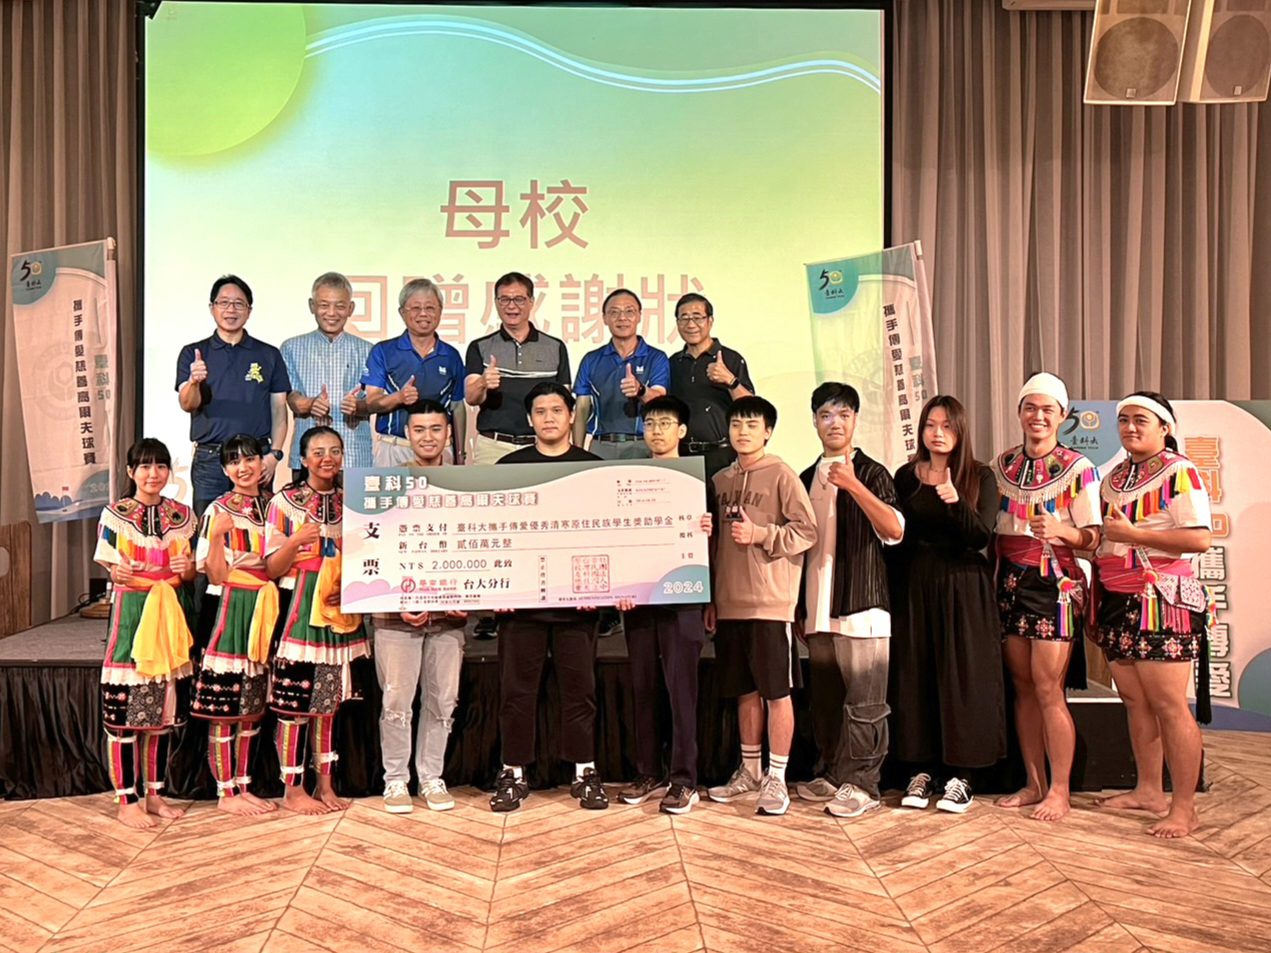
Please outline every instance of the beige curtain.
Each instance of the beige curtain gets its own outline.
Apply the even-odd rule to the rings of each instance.
[[[999,0],[896,0],[893,39],[892,242],[923,240],[931,283],[940,389],[962,398],[972,416],[977,454],[983,459],[1019,438],[1011,416],[1018,386],[1030,370],[1047,369],[1064,376],[1074,397],[1109,398],[1147,386],[1176,398],[1271,398],[1271,254],[1271,107],[1265,104],[1157,107],[1085,107],[1081,96],[1093,14],[1005,12]]]
[[[117,424],[117,460],[133,438],[136,241],[134,31],[132,0],[5,0],[0,3],[0,184],[0,295],[4,309],[4,330],[0,342],[0,524],[29,521],[33,524],[32,571],[32,622],[37,624],[72,610],[86,590],[97,523],[90,521],[36,525],[31,494],[9,292],[9,255],[22,251],[113,237],[119,241],[120,371],[116,381],[122,418]]]

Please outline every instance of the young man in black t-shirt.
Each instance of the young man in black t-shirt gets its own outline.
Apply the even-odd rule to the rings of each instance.
[[[516,811],[529,792],[523,769],[535,759],[536,706],[543,666],[550,645],[561,696],[559,756],[576,764],[571,793],[584,809],[607,809],[609,801],[594,763],[596,609],[590,607],[516,610],[501,627],[498,649],[500,684],[500,724],[503,764],[490,805],[494,812]],[[551,380],[534,385],[523,401],[535,436],[535,444],[502,457],[497,463],[540,463],[600,460],[597,456],[570,444],[575,398],[568,388]]]

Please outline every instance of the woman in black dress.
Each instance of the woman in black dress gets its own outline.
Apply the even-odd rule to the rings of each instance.
[[[923,406],[919,421],[920,443],[914,458],[895,473],[895,486],[907,533],[894,555],[900,564],[891,575],[893,591],[893,630],[890,669],[894,756],[914,769],[901,805],[924,809],[936,792],[936,778],[947,774],[937,809],[962,813],[972,804],[969,770],[991,766],[1006,754],[1004,691],[999,617],[986,548],[990,541],[999,500],[992,471],[975,460],[965,410],[955,397],[936,395]]]

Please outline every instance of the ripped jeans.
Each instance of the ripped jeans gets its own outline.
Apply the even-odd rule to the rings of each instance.
[[[441,778],[454,709],[457,702],[464,648],[464,633],[461,622],[431,623],[423,629],[413,629],[398,619],[387,622],[383,616],[376,616],[374,655],[378,679],[383,695],[379,725],[385,781],[409,781],[412,711],[417,685],[422,691],[420,716],[415,744],[416,771],[420,782]]]
[[[816,772],[838,786],[851,782],[877,799],[881,767],[888,750],[889,737],[887,716],[891,713],[887,701],[890,639],[817,633],[808,636],[811,702],[814,736],[821,753]]]

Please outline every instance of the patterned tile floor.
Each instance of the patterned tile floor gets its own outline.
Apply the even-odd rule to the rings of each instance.
[[[0,951],[240,951],[244,953],[478,951],[841,951],[1100,951],[1267,951],[1271,942],[1271,735],[1206,732],[1212,790],[1201,798],[1202,827],[1191,837],[1167,843],[1142,835],[1143,817],[1093,809],[1091,795],[1078,795],[1072,815],[1060,824],[1042,824],[980,800],[965,816],[886,809],[855,821],[837,821],[798,801],[784,818],[757,818],[751,805],[702,805],[685,817],[660,816],[653,805],[581,812],[563,790],[534,794],[518,814],[492,815],[481,792],[460,788],[454,812],[389,816],[375,799],[356,802],[345,814],[313,818],[277,813],[258,818],[230,818],[199,802],[183,818],[143,833],[127,830],[113,820],[114,806],[106,796],[0,803]]]

